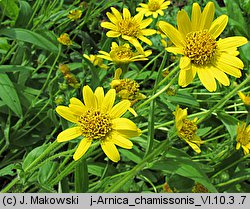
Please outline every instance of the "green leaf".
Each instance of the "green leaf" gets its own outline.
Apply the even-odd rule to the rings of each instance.
[[[215,192],[217,191],[215,187],[211,184],[210,180],[201,168],[200,168],[198,163],[193,162],[187,154],[175,148],[169,149],[166,155],[166,159],[155,162],[150,166],[150,169],[164,171],[170,174],[174,174],[175,173],[177,174],[193,180],[196,182],[200,183],[204,186],[211,192]]]
[[[235,118],[224,112],[217,112],[217,115],[218,119],[222,121],[222,122],[226,127],[226,128],[228,131],[231,137],[231,139],[234,139],[236,135],[237,129],[238,120]]]
[[[58,47],[53,43],[39,34],[35,32],[28,30],[20,28],[8,28],[0,30],[0,35],[4,35],[14,40],[17,40],[25,42],[30,43],[43,49],[56,53],[58,53]]]
[[[175,96],[167,96],[167,100],[174,103],[181,105],[189,106],[194,107],[199,107],[199,104],[193,96],[186,94],[178,94]]]
[[[29,153],[25,158],[23,162],[23,163],[22,167],[24,171],[29,167],[31,163],[45,151],[49,145],[50,144],[47,144],[37,147],[30,152]]]
[[[26,1],[19,1],[20,7],[20,9],[18,17],[15,24],[15,27],[26,27],[29,22],[32,15],[32,9],[28,2]]]
[[[9,78],[7,74],[0,73],[0,97],[5,104],[18,116],[21,117],[23,113],[22,114],[22,109],[19,98],[17,94],[16,90],[12,82]]]
[[[2,11],[4,11],[6,16],[13,20],[16,20],[18,16],[19,10],[17,3],[17,1],[15,0],[0,0],[0,7]]]
[[[0,68],[0,73],[13,72],[28,71],[32,71],[36,70],[34,68],[29,66],[13,65],[1,65]]]
[[[59,163],[50,161],[46,163],[39,168],[38,174],[37,179],[38,177],[38,182],[43,185],[43,184],[47,185],[46,184],[49,179],[54,173],[56,170],[58,166],[58,164]]]
[[[78,163],[75,168],[75,191],[76,193],[80,193],[87,192],[88,190],[89,183],[88,170],[87,164],[85,159],[83,159],[82,162]]]
[[[11,164],[1,169],[0,170],[0,176],[5,176],[9,175],[12,176],[16,175],[13,171],[13,170],[16,166],[13,164]]]

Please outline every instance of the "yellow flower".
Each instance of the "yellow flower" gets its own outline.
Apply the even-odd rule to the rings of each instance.
[[[108,66],[103,63],[103,59],[98,57],[99,56],[95,55],[90,54],[92,55],[83,54],[83,56],[91,62],[94,66],[98,66],[103,69],[106,70],[109,68]]]
[[[238,94],[240,98],[246,106],[250,106],[250,96],[243,95],[245,94],[239,91]]]
[[[59,36],[61,37],[57,38],[57,39],[61,44],[69,46],[70,45],[72,45],[72,41],[70,39],[69,35],[66,33],[63,34]]]
[[[126,149],[132,149],[133,143],[127,138],[138,136],[142,133],[133,122],[126,118],[120,118],[127,111],[130,106],[130,102],[127,100],[122,101],[113,106],[115,101],[116,93],[114,89],[109,90],[105,96],[102,86],[97,88],[94,93],[89,86],[83,86],[83,98],[84,104],[78,99],[74,97],[70,99],[70,103],[68,107],[64,106],[59,106],[56,108],[56,112],[65,119],[75,124],[76,126],[63,131],[57,137],[57,142],[64,142],[80,137],[84,137],[80,142],[73,157],[75,161],[79,159],[84,155],[91,145],[93,140],[99,140],[102,149],[109,159],[117,163],[121,159],[118,151],[116,145]]]
[[[200,137],[196,135],[196,132],[198,128],[196,124],[198,118],[196,118],[193,120],[191,120],[187,119],[187,107],[186,109],[182,109],[177,106],[176,109],[175,113],[174,111],[175,119],[175,125],[177,129],[178,135],[179,137],[189,144],[189,145],[195,152],[199,153],[201,152],[200,147],[200,145],[204,142],[202,141],[201,141]]]
[[[152,46],[152,42],[147,38],[144,36],[149,36],[155,34],[156,32],[155,30],[151,29],[146,29],[146,28],[152,21],[152,19],[150,18],[143,20],[143,14],[139,13],[133,17],[131,15],[130,11],[126,8],[123,9],[123,14],[121,14],[118,10],[113,7],[111,7],[112,13],[108,12],[107,11],[107,15],[111,22],[103,22],[102,21],[101,26],[105,28],[110,29],[110,31],[108,31],[106,35],[109,37],[120,37],[120,35],[123,39],[127,40],[138,49],[141,54],[143,51],[142,47],[138,40],[138,39],[145,43]]]
[[[75,75],[70,72],[70,69],[68,65],[64,64],[59,64],[59,70],[63,73],[64,77],[64,79],[68,82],[66,83],[74,88],[79,88],[80,86],[80,85]]]
[[[81,18],[82,14],[82,11],[80,10],[71,10],[68,15],[67,17],[73,21],[75,21]]]
[[[222,33],[226,26],[228,21],[228,15],[222,15],[213,21],[215,11],[215,7],[213,3],[209,1],[202,13],[198,3],[193,4],[191,21],[186,11],[182,10],[178,12],[177,20],[178,30],[167,22],[161,21],[159,22],[159,26],[164,33],[168,36],[175,46],[176,47],[168,47],[167,51],[183,55],[180,59],[180,66],[179,85],[185,87],[191,83],[197,73],[202,83],[209,92],[216,91],[216,80],[218,80],[222,85],[229,86],[230,82],[226,74],[226,73],[238,78],[241,77],[241,70],[244,66],[243,62],[237,57],[239,53],[236,48],[247,43],[247,39],[239,36],[232,37],[216,40],[217,37]]]
[[[108,53],[104,51],[100,51],[98,52],[102,55],[96,55],[100,58],[102,58],[111,61],[116,64],[127,64],[136,61],[148,60],[147,56],[148,57],[152,52],[151,50],[148,50],[141,54],[137,52],[133,52],[130,47],[129,44],[125,44],[121,46],[119,46],[116,42],[112,42],[111,51]]]
[[[163,16],[164,14],[163,10],[167,9],[170,4],[170,1],[160,0],[149,0],[148,3],[148,4],[141,3],[138,5],[142,6],[135,9],[139,12],[145,14],[146,18],[147,17],[151,15],[154,17],[152,18],[157,18],[159,13],[159,15]]]
[[[245,155],[249,154],[250,146],[250,126],[249,124],[247,128],[246,125],[246,123],[244,122],[243,122],[241,127],[239,123],[237,129],[237,136],[236,140],[237,142],[236,147],[237,151],[241,147],[243,148],[244,152]]]

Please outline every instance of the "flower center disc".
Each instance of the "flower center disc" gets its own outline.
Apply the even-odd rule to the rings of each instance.
[[[130,100],[135,99],[135,98],[139,91],[139,85],[136,81],[128,79],[121,79],[120,82],[121,80],[120,84],[114,87],[117,93],[120,97],[124,99],[128,99]]]
[[[193,138],[196,133],[197,129],[198,129],[196,124],[194,122],[187,119],[184,119],[183,121],[183,125],[180,131],[179,132],[180,137],[185,139],[189,141],[193,139]]]
[[[150,0],[148,4],[148,8],[151,12],[158,11],[156,10],[160,9],[160,4],[159,6],[158,0],[157,1],[155,0],[151,1]]]
[[[80,116],[78,121],[79,123],[78,125],[81,127],[82,131],[82,135],[90,139],[99,139],[105,137],[107,133],[111,130],[111,120],[109,115],[103,113],[98,110],[89,109],[89,110],[84,113],[84,114]]]
[[[136,37],[138,34],[139,25],[134,21],[130,19],[124,19],[126,20],[122,20],[118,23],[120,31],[121,34],[124,35]]]
[[[217,46],[216,42],[209,33],[206,30],[202,31],[191,32],[186,35],[186,45],[184,49],[184,55],[185,55],[191,59],[192,63],[199,65],[209,64],[213,58],[216,51]]]
[[[128,48],[123,46],[120,46],[116,47],[117,48],[111,50],[110,55],[110,56],[115,62],[119,62],[126,61],[133,57],[133,52]]]

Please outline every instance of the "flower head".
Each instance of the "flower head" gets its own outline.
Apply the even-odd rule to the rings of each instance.
[[[228,21],[228,15],[222,15],[213,21],[215,11],[215,7],[213,3],[209,1],[202,13],[198,3],[193,3],[192,16],[190,20],[186,11],[182,10],[178,12],[177,21],[178,29],[166,22],[162,21],[158,22],[161,29],[175,45],[174,47],[167,47],[167,51],[182,55],[180,59],[180,66],[179,85],[185,87],[191,83],[197,73],[202,83],[206,89],[212,92],[216,90],[216,80],[224,86],[229,86],[230,82],[226,74],[226,73],[238,78],[241,77],[241,70],[244,66],[243,62],[237,57],[239,53],[236,48],[247,43],[247,39],[239,36],[232,37],[216,40],[217,37],[222,33],[226,26]]]
[[[148,3],[148,4],[141,3],[138,5],[142,6],[135,9],[139,12],[145,14],[146,18],[147,17],[151,15],[154,17],[152,18],[157,18],[159,13],[159,15],[163,16],[164,14],[163,10],[167,9],[170,4],[170,1],[160,0],[149,0]]]
[[[237,142],[236,147],[237,151],[241,147],[243,148],[244,152],[245,155],[249,154],[250,146],[250,126],[249,124],[247,128],[246,125],[246,124],[244,121],[240,127],[240,124],[238,124],[237,131],[237,135],[236,140]]]
[[[111,7],[112,13],[108,12],[107,11],[107,15],[111,22],[103,22],[102,21],[101,26],[105,28],[110,29],[110,31],[108,31],[106,35],[109,37],[120,37],[120,35],[123,39],[127,40],[138,49],[141,54],[143,51],[142,47],[138,40],[138,39],[145,43],[152,46],[152,42],[147,38],[144,36],[149,36],[155,34],[156,32],[155,30],[151,29],[146,29],[146,28],[152,21],[152,19],[147,19],[143,20],[143,14],[139,13],[133,17],[131,15],[130,11],[126,8],[123,9],[123,14],[121,14],[118,10],[113,7]]]
[[[59,64],[59,70],[63,73],[64,77],[64,78],[68,84],[69,85],[73,87],[74,88],[79,88],[80,86],[80,85],[75,75],[70,72],[70,69],[68,65],[64,64]]]
[[[250,96],[247,96],[243,93],[239,91],[238,94],[240,98],[246,106],[250,106]]]
[[[200,145],[204,142],[202,141],[201,141],[200,137],[196,135],[196,132],[198,128],[196,124],[198,118],[196,118],[193,120],[191,120],[187,119],[187,108],[185,109],[181,109],[178,105],[174,113],[175,117],[175,125],[177,129],[178,135],[179,137],[189,144],[189,145],[195,152],[199,153],[201,152],[200,147]]]
[[[143,99],[147,98],[146,97],[145,95],[141,94],[139,89],[140,85],[134,80],[128,78],[122,79],[120,79],[120,76],[122,72],[121,68],[118,68],[115,73],[115,74],[114,78],[110,84],[111,88],[116,90],[117,95],[122,99],[120,100],[129,100],[131,103],[132,106],[136,101]]]
[[[80,137],[84,137],[80,142],[73,157],[75,161],[79,159],[84,155],[91,145],[93,140],[99,140],[102,148],[107,157],[116,163],[121,159],[118,151],[115,145],[128,149],[132,149],[133,143],[128,138],[139,136],[141,132],[133,122],[126,118],[120,118],[127,111],[130,106],[130,102],[126,100],[120,102],[114,106],[116,94],[114,89],[109,90],[105,96],[102,87],[97,87],[94,93],[89,86],[83,86],[83,97],[84,105],[78,98],[71,98],[69,106],[59,106],[56,108],[56,112],[65,119],[75,124],[75,127],[70,128],[60,133],[57,137],[57,142],[64,142]]]
[[[83,56],[91,62],[94,66],[98,66],[103,69],[106,70],[108,69],[108,66],[103,63],[103,59],[97,56],[98,55],[94,55],[90,54],[92,55],[83,54]]]
[[[125,44],[120,46],[115,42],[112,42],[111,51],[108,53],[104,51],[100,51],[98,52],[102,55],[98,55],[99,58],[102,58],[111,61],[116,64],[127,64],[136,61],[148,60],[147,56],[148,57],[152,52],[151,50],[148,50],[141,54],[137,52],[133,52],[130,47],[129,44]]]
[[[72,45],[72,41],[70,39],[69,35],[66,33],[63,34],[59,36],[61,37],[57,38],[57,39],[61,44],[69,46],[70,45]]]
[[[68,15],[67,17],[73,21],[75,21],[81,18],[82,14],[82,11],[80,10],[71,10]]]

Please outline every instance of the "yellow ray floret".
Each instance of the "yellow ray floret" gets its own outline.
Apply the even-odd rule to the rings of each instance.
[[[142,7],[137,7],[136,10],[137,11],[141,13],[145,14],[146,18],[147,17],[152,15],[154,17],[152,18],[157,18],[159,14],[160,15],[163,16],[164,14],[163,10],[167,9],[170,4],[170,1],[160,0],[149,0],[147,4],[142,3],[138,4]]]
[[[162,21],[159,22],[159,26],[161,30],[172,42],[175,46],[166,48],[166,50],[173,53],[182,55],[180,59],[180,66],[179,85],[185,87],[191,83],[196,75],[197,74],[202,83],[208,91],[212,92],[217,90],[216,80],[224,86],[230,86],[230,81],[226,74],[228,74],[238,78],[241,77],[241,71],[244,66],[243,62],[236,56],[239,54],[236,48],[243,45],[248,42],[246,38],[238,36],[216,40],[225,28],[228,22],[228,15],[220,15],[217,19],[213,20],[215,11],[215,7],[213,3],[209,2],[204,9],[202,13],[200,7],[197,3],[193,4],[191,20],[186,11],[182,10],[178,12],[177,23],[178,28],[173,27],[172,25],[166,22]]]
[[[105,95],[102,87],[98,87],[94,93],[89,86],[83,86],[83,104],[78,98],[71,98],[69,106],[59,106],[56,108],[56,112],[65,119],[75,124],[75,127],[67,129],[60,133],[57,137],[57,142],[65,142],[79,137],[83,137],[80,142],[73,157],[75,161],[79,159],[84,155],[91,145],[93,140],[99,140],[102,149],[109,159],[116,163],[121,159],[118,151],[116,145],[126,149],[131,149],[133,145],[129,138],[138,136],[142,133],[132,121],[126,118],[120,118],[130,107],[130,103],[128,100],[124,100],[114,105],[116,94],[114,89],[109,90],[106,95]]]
[[[196,133],[196,132],[198,128],[196,124],[198,118],[196,118],[193,120],[191,120],[187,119],[187,108],[185,109],[183,109],[178,106],[177,105],[175,112],[173,113],[175,116],[175,124],[177,131],[179,137],[189,144],[189,145],[195,152],[199,153],[201,152],[200,147],[200,146],[203,142],[200,138]]]
[[[145,43],[152,46],[152,42],[145,36],[150,36],[156,33],[157,32],[153,29],[147,29],[146,27],[150,25],[152,21],[150,18],[143,20],[143,14],[139,13],[133,17],[131,15],[130,11],[126,8],[123,9],[123,13],[121,14],[116,8],[112,7],[111,8],[112,13],[108,12],[107,13],[108,18],[112,22],[103,22],[102,21],[101,26],[110,30],[105,34],[109,37],[120,37],[124,39],[125,40],[127,40],[138,49],[140,53],[143,52],[142,46],[141,45],[138,40],[140,40]]]

